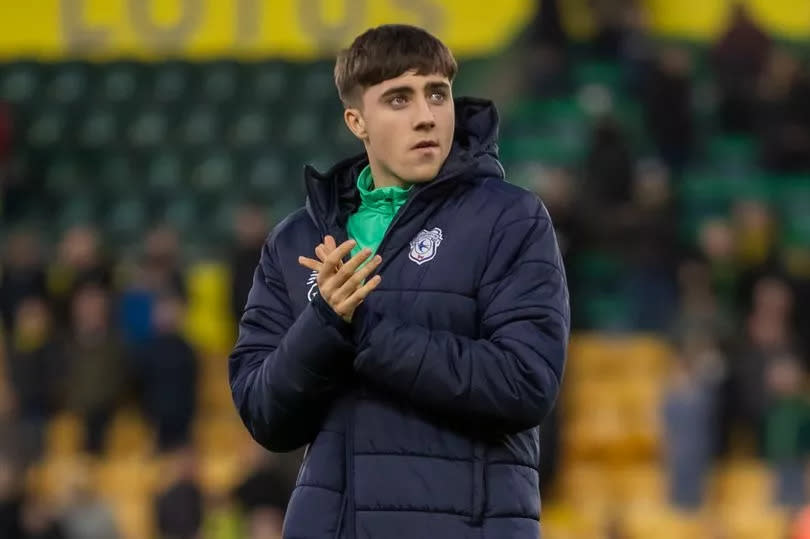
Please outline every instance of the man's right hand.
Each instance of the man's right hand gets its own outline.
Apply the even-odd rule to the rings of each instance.
[[[354,240],[347,241],[333,249],[323,249],[324,245],[329,246],[334,244],[334,240],[328,235],[316,251],[321,260],[317,260],[306,257],[300,256],[298,260],[300,265],[317,272],[317,282],[320,294],[333,310],[345,320],[350,323],[355,310],[378,285],[382,279],[378,274],[366,282],[366,280],[382,261],[381,257],[377,255],[360,269],[358,269],[371,255],[372,251],[364,248],[347,262],[342,264],[343,258],[351,253],[356,244]]]

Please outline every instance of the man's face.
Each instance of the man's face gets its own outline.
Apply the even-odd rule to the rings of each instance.
[[[367,88],[362,95],[361,108],[346,110],[346,120],[351,130],[364,142],[372,166],[376,165],[376,173],[385,176],[385,183],[404,184],[426,182],[434,179],[449,153],[453,138],[455,119],[450,81],[443,75],[418,75],[412,70],[397,77]],[[375,177],[375,182],[384,179]]]

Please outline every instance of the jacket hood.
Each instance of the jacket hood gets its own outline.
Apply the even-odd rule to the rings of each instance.
[[[499,123],[497,110],[493,102],[483,99],[467,97],[462,97],[454,99],[455,113],[455,129],[451,150],[435,180],[418,185],[414,192],[435,182],[451,178],[457,181],[475,182],[488,178],[505,179],[504,170],[499,160],[497,143]],[[347,216],[357,209],[359,202],[359,195],[356,185],[357,176],[368,163],[368,156],[364,152],[339,162],[322,174],[309,164],[305,166],[305,179],[307,191],[307,210],[315,222],[329,225],[337,222],[342,223]]]

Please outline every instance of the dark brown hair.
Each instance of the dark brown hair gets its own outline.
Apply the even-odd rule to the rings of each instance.
[[[389,24],[370,29],[357,37],[348,49],[344,49],[338,54],[334,72],[335,83],[341,100],[347,107],[356,102],[360,91],[389,79],[397,77],[410,70],[415,70],[419,75],[440,74],[445,76],[452,82],[458,70],[457,63],[450,50],[437,38],[425,30],[414,26]]]

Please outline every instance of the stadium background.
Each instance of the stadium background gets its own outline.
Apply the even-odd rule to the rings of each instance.
[[[501,154],[509,180],[538,191],[553,215],[569,273],[575,323],[563,395],[543,430],[543,529],[546,538],[757,538],[810,537],[804,506],[808,449],[807,358],[810,297],[810,4],[799,0],[751,0],[736,7],[726,0],[502,0],[495,5],[479,0],[285,0],[38,0],[27,3],[0,0],[0,174],[2,230],[0,365],[0,536],[33,538],[276,537],[300,454],[269,455],[250,441],[233,408],[227,386],[226,359],[259,249],[269,227],[303,201],[302,164],[321,167],[359,148],[344,129],[331,76],[333,54],[365,28],[388,21],[420,24],[444,39],[461,61],[455,94],[493,97],[501,111]]]

